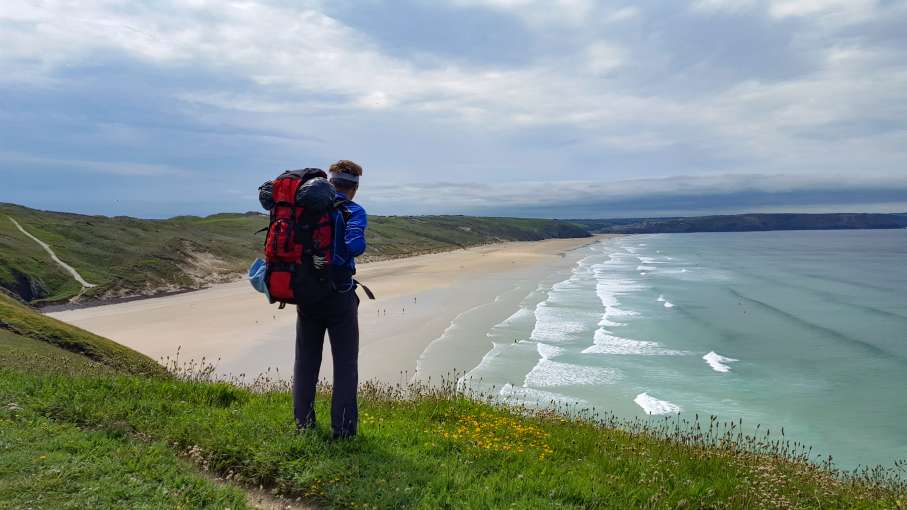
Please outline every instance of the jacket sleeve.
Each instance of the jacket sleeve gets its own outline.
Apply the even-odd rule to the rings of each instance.
[[[365,231],[367,227],[367,215],[364,209],[358,207],[350,211],[351,214],[347,222],[345,232],[345,243],[350,257],[357,257],[363,254],[366,249]]]

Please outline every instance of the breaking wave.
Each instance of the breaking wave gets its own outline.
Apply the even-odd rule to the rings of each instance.
[[[634,402],[642,408],[648,415],[658,415],[675,414],[682,411],[681,407],[671,402],[658,399],[644,392],[635,397]]]
[[[688,353],[681,351],[663,348],[659,343],[651,341],[635,340],[612,335],[607,331],[602,328],[596,331],[593,345],[583,350],[582,353],[587,354],[635,355],[654,356],[664,356],[683,355]]]
[[[726,373],[731,371],[731,367],[727,364],[740,360],[719,355],[713,351],[711,351],[702,357],[706,362],[715,372]]]

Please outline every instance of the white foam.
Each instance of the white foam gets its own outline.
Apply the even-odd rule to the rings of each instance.
[[[664,302],[666,301],[666,297],[665,299],[664,295],[659,295],[659,297],[657,299],[658,302]]]
[[[735,362],[740,360],[719,355],[713,351],[711,351],[702,357],[713,370],[717,372],[724,373],[730,372],[731,368],[727,363]]]
[[[519,310],[503,321],[495,325],[494,328],[502,328],[511,326],[515,323],[534,318],[534,311],[528,308],[522,307]]]
[[[655,271],[657,268],[653,266],[640,265],[635,269],[638,271]]]
[[[538,352],[542,359],[551,359],[560,355],[566,351],[559,347],[543,343],[537,343],[537,348]]]
[[[617,306],[620,304],[619,296],[644,289],[638,282],[624,279],[615,279],[605,274],[604,267],[598,265],[594,267],[597,280],[596,291],[600,301],[605,309],[605,312],[598,326],[615,327],[618,323],[611,320],[617,317],[628,317],[640,315],[636,312],[621,309]]]
[[[606,310],[606,317],[632,317],[639,316],[639,313],[634,311],[621,309],[617,307],[613,306],[609,306]]]
[[[458,388],[463,388],[466,382],[471,378],[474,373],[480,373],[484,371],[490,370],[490,368],[496,361],[500,357],[504,354],[504,350],[511,347],[514,344],[504,343],[492,342],[492,349],[484,355],[479,364],[459,378],[458,383]]]
[[[499,396],[509,403],[522,404],[529,406],[545,406],[553,402],[557,403],[578,405],[583,406],[589,406],[588,401],[553,392],[517,386],[508,383],[503,386],[499,392]]]
[[[453,333],[462,327],[459,321],[471,313],[492,304],[493,303],[482,303],[466,310],[457,315],[449,324],[447,328],[443,331],[441,335],[430,342],[426,348],[422,352],[416,362],[416,375],[422,370],[422,366],[427,355],[436,345],[449,339]],[[497,301],[497,295],[494,300]]]
[[[620,372],[616,369],[601,367],[594,367],[542,359],[538,363],[525,377],[524,387],[543,388],[561,386],[614,384],[621,378]]]
[[[605,329],[600,329],[596,331],[593,345],[583,350],[582,353],[589,354],[630,355],[663,356],[685,355],[687,352],[663,348],[659,343],[652,341],[635,340],[613,335]]]
[[[603,327],[618,327],[625,326],[625,323],[614,322],[608,319],[607,314],[602,317],[603,318],[599,321],[598,326]]]
[[[674,307],[675,305],[668,301],[664,301],[664,307],[669,309]]]
[[[661,415],[678,413],[682,411],[681,407],[673,403],[655,398],[644,392],[635,397],[634,402],[642,408],[648,415]]]
[[[587,330],[588,326],[582,315],[569,308],[551,306],[546,302],[541,302],[536,308],[535,312],[536,322],[530,336],[531,340],[552,343],[559,343],[567,341],[572,337]]]

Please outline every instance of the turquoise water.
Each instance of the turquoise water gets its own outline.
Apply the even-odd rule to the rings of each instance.
[[[907,230],[879,231],[816,231],[625,236],[586,247],[579,264],[555,283],[543,283],[524,300],[519,310],[487,332],[495,348],[464,378],[474,387],[526,403],[575,402],[628,417],[667,414],[713,416],[785,430],[786,438],[814,445],[816,453],[832,455],[836,464],[847,469],[863,463],[890,465],[907,454]]]

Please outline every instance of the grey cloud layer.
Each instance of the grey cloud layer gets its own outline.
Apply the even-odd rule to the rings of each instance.
[[[865,209],[875,212],[907,212],[907,177],[866,178],[833,176],[819,177],[797,177],[778,175],[719,175],[704,177],[680,176],[668,178],[621,181],[608,183],[584,181],[550,182],[532,182],[492,185],[485,183],[457,183],[451,182],[401,186],[376,186],[368,189],[367,204],[380,211],[398,210],[402,213],[415,214],[427,212],[441,214],[465,211],[482,214],[498,213],[508,215],[589,218],[725,213],[739,212],[741,207],[762,211],[845,211]],[[420,204],[406,207],[402,211],[399,204]]]
[[[88,161],[115,177],[157,175],[170,179],[155,186],[180,190],[217,175],[223,194],[251,186],[282,167],[320,165],[341,157],[359,158],[388,194],[398,185],[432,188],[434,182],[483,181],[514,196],[460,193],[446,206],[453,210],[534,210],[522,201],[523,182],[584,180],[600,197],[631,179],[688,176],[705,201],[704,175],[782,175],[816,184],[822,175],[843,175],[853,188],[907,174],[907,10],[907,2],[874,0],[696,0],[688,2],[560,0],[518,0],[231,2],[201,0],[143,3],[88,0],[81,2],[11,0],[0,4],[0,105],[0,153],[17,155],[0,160],[11,186],[24,185],[27,173],[39,167],[64,182],[79,180]],[[100,196],[129,185],[114,177]],[[784,200],[816,201],[802,189]],[[887,196],[870,193],[868,203],[890,202]],[[560,183],[555,188],[573,193],[572,183]],[[238,200],[225,208],[249,208]]]

